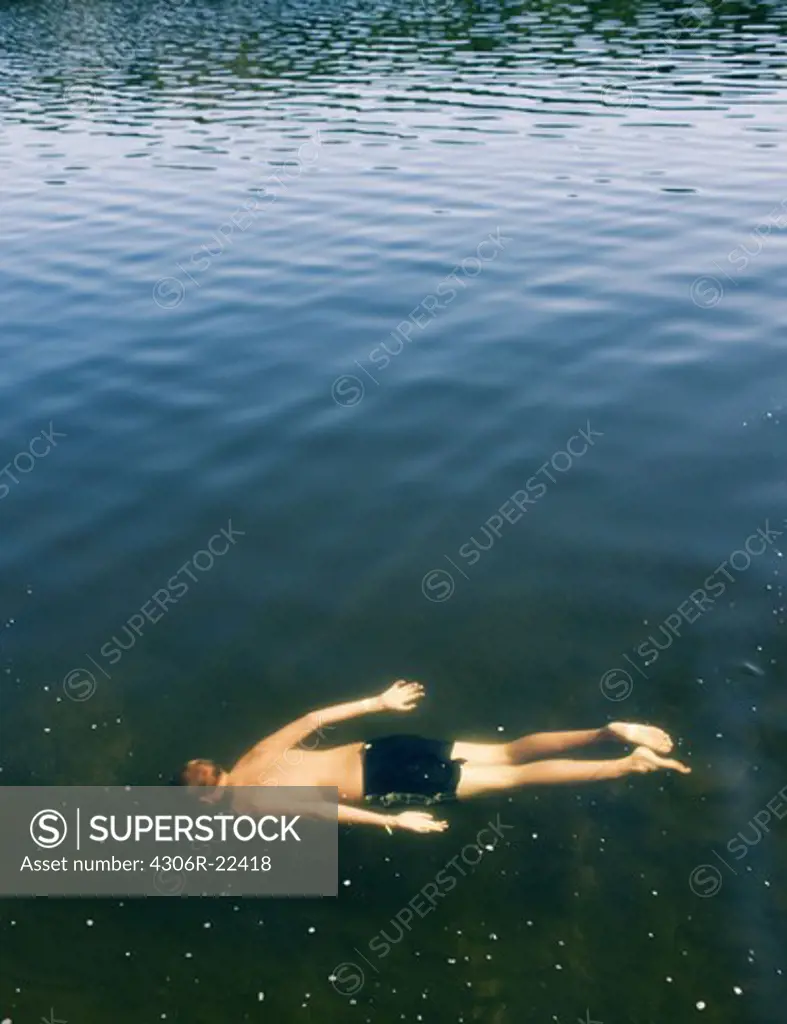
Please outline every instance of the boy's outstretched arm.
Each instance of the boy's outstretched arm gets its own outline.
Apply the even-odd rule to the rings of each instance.
[[[306,739],[310,734],[326,726],[363,715],[386,710],[406,712],[413,709],[425,693],[421,683],[399,680],[379,695],[310,712],[287,725],[256,744],[237,764],[241,765],[248,759],[257,759],[261,756],[275,757]]]
[[[424,687],[419,683],[399,680],[379,695],[360,700],[332,706],[312,713],[318,721],[317,727],[351,719],[362,715],[386,710],[399,711],[411,711],[424,695]]]
[[[348,805],[340,805],[338,807],[338,819],[340,823],[351,824],[369,824],[394,829],[402,829],[421,833],[432,832],[443,832],[448,826],[448,822],[437,820],[429,813],[416,811],[408,811],[397,814],[383,814]]]

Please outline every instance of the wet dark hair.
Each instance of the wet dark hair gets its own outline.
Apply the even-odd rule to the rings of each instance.
[[[216,787],[223,770],[217,763],[207,759],[192,759],[175,775],[172,781],[173,785]]]

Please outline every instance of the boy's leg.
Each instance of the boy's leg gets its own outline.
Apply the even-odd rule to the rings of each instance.
[[[497,744],[455,743],[451,755],[454,759],[485,765],[512,765],[541,758],[604,741],[614,740],[647,746],[663,754],[672,749],[673,743],[668,734],[656,727],[631,723],[611,723],[596,729],[557,732],[543,732],[524,736],[507,743]]]
[[[535,759],[592,744],[612,737],[607,733],[606,726],[598,729],[538,733],[527,735],[505,743],[482,744],[459,741],[454,744],[451,755],[453,759],[488,765],[509,765]]]
[[[662,769],[671,769],[686,774],[691,770],[678,761],[661,757],[646,747],[639,747],[631,754],[620,759],[598,761],[582,760],[549,760],[520,765],[467,763],[462,766],[457,792],[458,798],[467,798],[491,792],[537,784],[560,784],[596,781],[619,778],[632,773],[644,773]]]

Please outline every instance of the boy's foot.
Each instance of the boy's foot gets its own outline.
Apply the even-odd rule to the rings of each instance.
[[[639,745],[629,756],[630,768],[631,772],[646,773],[661,770],[674,770],[682,774],[690,774],[692,769],[677,760],[661,757],[648,747]]]
[[[670,736],[663,730],[657,727],[633,723],[613,722],[607,726],[608,731],[616,738],[628,743],[638,746],[646,746],[659,753],[667,753],[672,750],[674,744]]]

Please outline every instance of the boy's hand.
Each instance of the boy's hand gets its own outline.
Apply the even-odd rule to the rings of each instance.
[[[437,820],[430,814],[425,812],[407,811],[399,814],[394,817],[398,827],[411,831],[419,833],[436,832],[441,832],[448,828],[448,822],[441,820]]]
[[[423,686],[417,682],[407,682],[400,679],[380,695],[381,706],[385,709],[405,712],[412,710],[423,697],[425,692]]]

